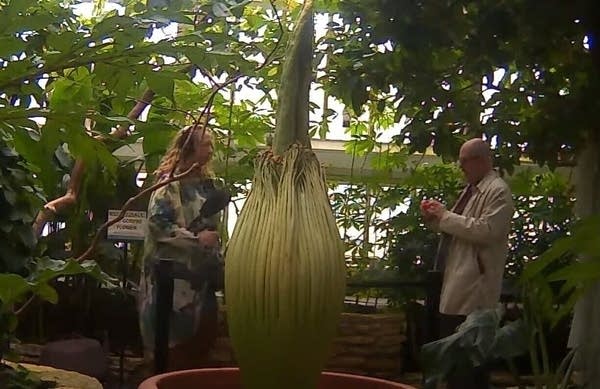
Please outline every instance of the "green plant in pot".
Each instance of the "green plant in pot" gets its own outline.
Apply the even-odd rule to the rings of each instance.
[[[299,19],[289,42],[278,94],[275,137],[272,150],[258,158],[250,195],[243,208],[226,251],[225,288],[230,334],[241,370],[242,380],[245,388],[315,388],[328,354],[328,348],[335,334],[344,299],[345,285],[344,249],[327,195],[327,188],[319,161],[311,150],[308,129],[309,102],[308,95],[312,76],[313,30],[312,0],[304,1]]]
[[[288,388],[292,389],[341,388],[348,389],[371,388],[407,388],[401,384],[365,377],[321,372],[329,355],[329,347],[336,333],[345,293],[345,270],[344,249],[330,204],[323,170],[311,148],[309,132],[309,91],[312,78],[314,28],[313,23],[313,0],[306,0],[288,42],[278,93],[275,135],[271,149],[256,158],[251,192],[242,209],[225,254],[225,296],[229,333],[240,369],[203,369],[165,373],[148,379],[140,385],[140,389],[214,387],[233,389],[253,389]]]

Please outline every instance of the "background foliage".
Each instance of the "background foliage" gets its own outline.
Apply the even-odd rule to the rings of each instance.
[[[399,146],[407,142],[411,151],[423,151],[432,143],[436,154],[455,159],[462,139],[465,135],[486,134],[497,141],[499,166],[511,170],[523,155],[553,167],[560,163],[569,163],[575,149],[582,147],[587,136],[597,129],[598,100],[594,98],[600,87],[600,79],[596,70],[600,64],[600,56],[597,42],[600,30],[600,9],[595,1],[553,2],[546,7],[531,1],[513,1],[502,3],[490,1],[426,2],[374,0],[341,0],[326,2],[327,6],[336,8],[341,17],[330,24],[330,33],[320,41],[332,54],[320,80],[330,93],[358,112],[366,108],[370,101],[379,101],[378,110],[391,109],[395,112],[395,122],[406,122],[406,127],[395,137]]]
[[[253,158],[272,133],[280,60],[299,4],[292,1],[253,1],[123,0],[124,12],[106,11],[98,0],[92,17],[79,17],[70,6],[78,1],[0,0],[0,211],[0,270],[24,287],[16,300],[1,286],[5,328],[14,331],[13,304],[36,292],[55,302],[54,286],[78,317],[74,324],[91,323],[93,302],[102,301],[108,307],[115,301],[132,303],[134,289],[98,295],[100,274],[87,268],[71,269],[63,281],[39,280],[40,258],[49,257],[56,276],[69,264],[68,259],[84,251],[110,208],[117,208],[139,190],[136,176],[143,161],[120,161],[113,153],[114,149],[141,141],[146,171],[152,173],[176,129],[195,120],[209,102],[212,106],[210,123],[217,136],[217,164],[224,184],[239,198],[246,196]],[[329,29],[318,39],[315,62],[316,84],[346,105],[349,116],[347,151],[356,157],[357,169],[364,167],[360,159],[377,150],[372,178],[354,176],[343,182],[332,182],[332,203],[349,252],[349,275],[366,280],[420,277],[431,265],[438,238],[421,224],[417,205],[422,197],[435,197],[450,205],[461,187],[460,173],[452,165],[408,166],[408,156],[431,146],[446,162],[454,159],[465,136],[484,134],[496,141],[496,164],[508,172],[525,157],[552,167],[569,163],[597,127],[599,79],[598,5],[590,0],[540,5],[526,1],[497,2],[487,1],[431,2],[372,0],[325,0],[318,2],[320,9],[329,13]],[[517,205],[507,275],[515,277],[558,238],[568,233],[573,218],[571,189],[560,175],[523,173],[510,178]],[[76,159],[84,161],[87,174],[76,206],[58,216],[47,237],[37,242],[29,226],[44,201],[64,194]],[[124,268],[121,248],[105,240],[92,256],[108,274],[120,275]],[[333,110],[324,108],[310,124],[315,136],[326,137]],[[138,119],[126,118],[142,94],[150,89],[156,94],[149,109]],[[399,305],[420,294],[386,291],[384,295]],[[139,247],[131,245],[128,273],[135,285],[135,260]],[[177,21],[177,33],[161,39],[156,32]],[[242,87],[257,93],[258,100],[242,99]],[[393,134],[393,147],[380,143],[385,131]],[[119,125],[129,130],[123,139],[113,134]],[[79,300],[72,298],[72,290],[82,291]],[[404,174],[401,180],[390,179],[397,171]],[[560,268],[572,257],[561,255]],[[543,286],[542,300],[552,302]],[[94,274],[96,278],[74,275],[78,272]],[[145,208],[144,199],[134,206]],[[237,81],[223,86],[233,76]]]
[[[419,204],[422,198],[435,198],[447,204],[453,204],[464,184],[460,172],[453,165],[435,164],[419,166],[396,185],[354,184],[333,192],[332,204],[350,255],[348,263],[350,275],[360,281],[402,280],[407,281],[425,279],[426,272],[432,268],[437,248],[438,236],[424,225],[420,215]],[[536,173],[525,170],[508,179],[513,193],[516,211],[513,219],[509,254],[506,267],[506,279],[515,281],[520,275],[525,264],[534,260],[547,250],[555,240],[568,234],[573,217],[573,199],[572,188],[564,176],[551,173]],[[406,304],[408,298],[424,297],[423,291],[371,291],[372,294],[390,297],[396,303]],[[510,287],[510,282],[505,293],[514,293]]]

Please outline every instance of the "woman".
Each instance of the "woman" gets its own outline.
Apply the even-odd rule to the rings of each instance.
[[[220,268],[222,264],[218,235],[215,230],[190,231],[190,224],[199,214],[201,207],[214,189],[209,167],[213,151],[212,134],[200,126],[196,129],[190,125],[178,133],[155,173],[157,182],[166,179],[173,170],[175,174],[188,170],[194,163],[199,164],[192,173],[181,180],[172,182],[156,190],[151,196],[148,208],[147,230],[145,242],[139,296],[140,327],[143,341],[145,359],[149,364],[153,359],[155,329],[156,295],[154,266],[160,258],[175,260],[175,266],[202,274],[207,267]],[[213,284],[210,280],[201,278],[199,282],[191,283],[187,281],[174,279],[173,309],[170,316],[169,355],[169,371],[200,367],[216,336],[217,326],[217,307]],[[186,140],[192,131],[191,139],[186,144]]]

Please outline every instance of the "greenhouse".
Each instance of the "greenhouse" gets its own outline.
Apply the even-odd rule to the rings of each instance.
[[[393,389],[600,388],[600,135],[598,124],[600,6],[591,0],[540,5],[535,2],[355,0],[0,0],[0,388],[163,389]]]

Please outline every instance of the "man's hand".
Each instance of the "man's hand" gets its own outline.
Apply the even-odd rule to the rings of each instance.
[[[425,222],[429,222],[433,221],[433,217],[430,214],[428,210],[431,200],[427,200],[425,199],[421,201],[420,205],[420,209],[421,215]]]
[[[439,221],[443,215],[446,209],[443,204],[436,200],[422,200],[420,205],[421,213],[425,221],[431,221],[435,220]]]
[[[206,248],[213,248],[217,246],[219,237],[217,231],[207,230],[203,230],[198,233],[198,240],[201,246],[205,247]]]

